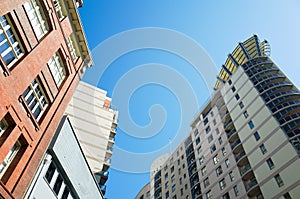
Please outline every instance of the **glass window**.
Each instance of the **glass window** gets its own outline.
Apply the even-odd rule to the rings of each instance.
[[[212,199],[213,197],[212,198],[212,193],[210,189],[206,194],[206,199]]]
[[[229,176],[232,182],[234,179],[234,175],[232,170],[229,174]]]
[[[264,145],[263,143],[261,146],[260,144],[260,149],[262,153],[263,154],[264,154],[268,151],[267,150]]]
[[[178,159],[177,162],[178,165],[180,165],[180,159]]]
[[[215,126],[217,122],[216,123],[216,119],[215,120],[214,118],[213,123]]]
[[[241,101],[239,104],[240,108],[242,109],[244,106],[243,102]]]
[[[165,174],[165,179],[169,178],[168,177],[168,173]]]
[[[239,100],[240,98],[240,97],[237,93],[235,96],[236,100]]]
[[[198,135],[199,132],[198,129],[195,129],[194,134],[195,136]]]
[[[204,120],[204,124],[205,126],[208,122],[208,118],[205,118]]]
[[[202,149],[200,145],[197,149],[197,152],[199,155],[202,151]]]
[[[174,166],[173,165],[170,169],[172,174],[174,171]]]
[[[283,195],[284,199],[292,199],[292,198],[288,192]]]
[[[227,169],[230,165],[229,159],[226,159],[225,162]]]
[[[232,89],[232,92],[235,92],[236,90],[236,89],[233,85],[231,89]]]
[[[200,142],[200,138],[199,136],[196,140],[196,144],[197,146]]]
[[[224,199],[230,199],[229,193],[228,192],[221,197]]]
[[[70,191],[68,187],[66,186],[63,192],[61,199],[67,199],[69,195]]]
[[[204,178],[203,184],[204,182],[204,186],[205,188],[209,186],[210,184],[208,176],[205,180]]]
[[[214,112],[212,111],[210,113],[212,118],[214,116]]]
[[[12,25],[11,24],[7,15],[5,15],[0,17],[0,54],[4,62],[7,66],[9,69],[13,64],[14,62],[20,58],[23,54],[22,50],[17,38],[17,35],[14,30]]]
[[[180,178],[179,181],[180,185],[182,185],[182,178]]]
[[[183,195],[183,188],[180,189],[181,195],[182,197]]]
[[[188,189],[188,185],[186,183],[185,185],[185,190],[187,190]]]
[[[177,199],[177,196],[175,195],[171,198],[173,199]]]
[[[199,162],[201,166],[204,162],[204,156],[202,156],[199,158]]]
[[[172,191],[173,193],[176,189],[176,185],[173,185],[172,187]]]
[[[271,171],[275,166],[271,158],[267,159],[266,161]]]
[[[214,143],[210,148],[211,153],[213,153],[216,149],[216,147]]]
[[[174,182],[175,180],[175,175],[172,175],[171,180],[171,182]]]
[[[78,56],[76,50],[74,46],[74,42],[73,41],[72,36],[71,36],[67,38],[67,45],[71,55],[72,60],[74,61],[76,60]]]
[[[21,145],[20,141],[17,141],[13,146],[5,157],[3,161],[0,166],[0,178],[2,178],[2,177],[9,167],[10,165],[13,161],[21,147]]]
[[[54,165],[53,161],[52,161],[49,166],[45,175],[45,177],[49,184],[50,184],[51,181],[53,176],[56,169],[55,165]]]
[[[60,4],[59,0],[53,0],[54,5],[58,18],[58,19],[62,19],[64,16],[61,5]]]
[[[222,174],[223,172],[221,165],[216,169],[216,175],[218,176]]]
[[[224,178],[220,181],[219,182],[219,186],[222,191],[226,186],[226,183]]]
[[[56,194],[57,196],[59,192],[62,184],[63,180],[60,174],[59,174],[56,179],[55,183],[53,187],[53,189]]]
[[[170,197],[169,196],[169,191],[167,191],[166,194],[166,198]]]
[[[39,1],[34,0],[30,0],[30,1],[25,3],[24,6],[26,12],[30,22],[32,26],[36,36],[39,39],[41,39],[48,31],[47,23],[46,22],[43,11],[42,6],[39,5]]]
[[[284,185],[284,183],[282,179],[279,174],[275,175],[274,177],[277,183],[278,187],[280,187]]]
[[[235,196],[239,196],[239,191],[237,186],[236,184],[233,188],[235,195]]]
[[[165,189],[167,189],[169,185],[169,184],[168,180],[165,184]]]
[[[232,84],[232,80],[230,78],[228,81],[229,86],[230,85]]]
[[[213,136],[211,134],[208,138],[208,142],[211,143],[213,140]]]
[[[65,78],[66,76],[66,72],[62,62],[61,57],[60,58],[58,51],[48,62],[48,66],[49,66],[51,73],[54,79],[57,86],[61,86],[60,85]]]
[[[202,175],[204,176],[205,175],[207,171],[206,166],[204,166],[201,170]]]
[[[222,137],[219,137],[218,140],[220,145],[222,145],[223,141],[222,142]]]
[[[249,118],[247,117],[249,116],[247,111],[246,110],[243,114],[245,118]]]
[[[221,150],[224,157],[226,154],[226,148],[224,146]]]
[[[217,155],[213,157],[213,160],[214,164],[217,164],[219,161],[218,155]]]
[[[211,129],[209,125],[206,129],[206,133],[209,133]]]
[[[254,134],[254,136],[257,142],[260,138],[260,136],[258,132],[256,131]]]
[[[5,132],[8,127],[8,124],[5,118],[3,118],[0,122],[0,138],[4,132]]]
[[[252,129],[254,128],[254,124],[251,119],[248,123],[248,124],[251,130]]]
[[[36,78],[28,87],[25,91],[24,90],[23,96],[28,106],[35,118],[36,118],[38,122],[39,120],[45,111],[48,105],[48,101],[40,84],[39,83],[38,79]]]
[[[216,134],[219,134],[220,132],[218,128],[216,128]]]

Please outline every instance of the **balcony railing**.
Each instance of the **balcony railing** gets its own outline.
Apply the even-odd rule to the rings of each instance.
[[[110,164],[111,163],[111,159],[109,158],[105,158],[104,162]]]
[[[227,132],[227,138],[230,139],[232,135],[233,135],[237,132],[236,129],[231,130],[228,134]]]
[[[226,130],[232,123],[232,119],[229,120],[229,121],[224,124],[224,129]]]
[[[258,184],[256,179],[254,178],[249,181],[251,182],[246,183],[245,186],[247,191],[248,191],[253,187]]]
[[[244,151],[240,153],[235,157],[237,163],[242,157],[244,157],[246,155]]]
[[[115,137],[113,137],[109,136],[109,140],[111,141],[115,141]]]
[[[241,143],[240,139],[238,139],[238,140],[234,142],[231,146],[232,150]]]
[[[242,176],[250,170],[251,170],[251,165],[248,163],[244,168],[240,170],[240,172],[241,176]]]
[[[111,152],[113,152],[113,147],[107,146],[107,150]]]

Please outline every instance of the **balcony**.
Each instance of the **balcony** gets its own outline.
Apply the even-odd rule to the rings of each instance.
[[[111,132],[115,134],[116,134],[116,128],[111,128]]]
[[[227,132],[227,137],[229,141],[233,140],[233,138],[237,137],[234,135],[237,135],[237,132],[235,128],[233,129],[228,133]]]
[[[238,151],[239,148],[242,148],[237,146],[241,145],[241,142],[239,138],[231,145],[231,150],[232,148],[233,152]]]
[[[114,144],[115,138],[116,137],[109,136],[109,141],[113,142]]]
[[[101,185],[103,186],[100,186],[101,191],[104,196],[106,192],[106,185]]]
[[[230,131],[233,129],[228,128],[233,124],[232,119],[231,119],[225,123],[224,126],[225,131]]]
[[[107,146],[107,151],[111,152],[112,154],[113,150],[113,147],[109,146]]]
[[[247,193],[248,196],[251,197],[258,195],[261,193],[260,188],[259,188],[257,180],[255,178],[251,179],[248,183],[245,183],[245,186]]]
[[[240,168],[240,172],[241,176],[242,176],[248,172],[250,169],[251,171],[251,166],[249,163],[246,165],[241,169]]]
[[[245,162],[241,160],[247,159],[246,158],[246,153],[244,151],[240,153],[235,156],[236,161],[238,165],[239,166],[245,165],[243,163]]]

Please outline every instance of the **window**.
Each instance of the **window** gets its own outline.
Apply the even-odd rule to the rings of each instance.
[[[28,87],[25,91],[24,90],[23,96],[28,106],[35,118],[36,118],[38,122],[39,120],[45,111],[48,105],[48,102],[43,90],[40,85],[38,79],[36,78]]]
[[[213,160],[214,164],[217,164],[219,161],[218,155],[217,155],[213,157]]]
[[[212,193],[210,189],[206,194],[206,199],[212,199],[213,197],[212,198]]]
[[[216,134],[219,134],[220,132],[218,128],[216,128]]]
[[[169,178],[168,177],[168,173],[165,174],[165,179]]]
[[[169,184],[168,180],[165,184],[165,189],[167,189],[169,185]]]
[[[202,151],[202,149],[200,145],[197,149],[197,152],[199,155]]]
[[[249,115],[247,111],[246,110],[243,114],[245,118],[248,118]]]
[[[211,129],[209,125],[206,129],[206,133],[209,133]]]
[[[274,167],[275,167],[273,162],[271,158],[267,159],[266,161],[271,171]]]
[[[53,189],[56,194],[57,196],[59,192],[62,184],[63,180],[60,174],[59,174],[56,179],[55,183],[53,187]]]
[[[222,137],[219,137],[218,140],[220,145],[222,145],[223,141],[222,142]]]
[[[230,180],[233,181],[234,181],[234,175],[232,170],[229,174]]]
[[[216,169],[216,175],[218,176],[222,174],[223,172],[221,165]]]
[[[288,192],[283,195],[284,199],[292,199],[292,198]]]
[[[64,191],[62,195],[61,199],[67,199],[69,195],[70,191],[68,187],[65,187]]]
[[[224,146],[221,150],[224,157],[226,154],[226,148]]]
[[[173,199],[177,199],[177,196],[175,195],[171,198]]]
[[[227,169],[230,165],[230,163],[229,159],[226,159],[225,162]]]
[[[243,102],[241,101],[239,104],[240,108],[242,109],[244,106]]]
[[[260,136],[258,132],[256,131],[254,134],[255,139],[257,142],[260,138]]]
[[[52,75],[54,79],[57,86],[61,86],[60,85],[66,76],[66,72],[62,62],[61,57],[60,57],[58,52],[48,61],[48,65],[50,69]]]
[[[178,173],[180,176],[181,172],[181,168],[178,169]]]
[[[186,174],[184,172],[183,178],[184,176],[184,180],[186,178]]]
[[[44,16],[43,13],[41,5],[38,4],[38,1],[34,0],[30,0],[30,1],[25,3],[24,6],[26,12],[32,27],[37,38],[40,39],[48,32],[48,29],[46,21]]]
[[[184,155],[182,155],[181,157],[182,161],[184,159]]]
[[[204,166],[201,170],[202,175],[204,176],[205,175],[207,171],[206,166]]]
[[[214,112],[212,111],[210,113],[212,118],[214,116]]]
[[[172,187],[172,191],[173,193],[176,189],[176,185],[173,185]]]
[[[177,162],[178,165],[180,165],[180,159],[178,159]]]
[[[183,188],[180,189],[181,195],[182,197],[183,195]]]
[[[228,192],[222,196],[222,199],[230,199],[229,193]]]
[[[182,166],[183,170],[185,168],[185,164],[183,162]]]
[[[185,185],[185,190],[187,190],[188,189],[188,185],[186,183]]]
[[[197,146],[200,142],[200,138],[199,136],[196,140],[196,144]]]
[[[174,171],[174,166],[173,165],[170,169],[172,174]]]
[[[209,186],[210,184],[208,176],[205,180],[204,178],[203,184],[204,182],[204,186],[205,188]]]
[[[219,186],[222,191],[226,186],[226,183],[224,178],[219,182]]]
[[[262,153],[263,154],[264,154],[268,151],[267,150],[264,145],[263,143],[261,146],[260,144],[260,149]]]
[[[232,84],[232,80],[230,78],[228,81],[229,86],[230,85]]]
[[[236,100],[239,100],[240,98],[240,97],[237,93],[235,96]]]
[[[179,151],[175,152],[177,153],[177,158],[179,155]]]
[[[175,180],[175,175],[172,175],[171,180],[172,184]]]
[[[169,166],[165,165],[164,170],[165,171],[169,168],[167,167]]]
[[[211,153],[213,153],[216,149],[216,147],[214,143],[210,148]]]
[[[208,138],[208,142],[211,143],[213,140],[213,136],[211,134]]]
[[[180,178],[179,181],[180,185],[182,185],[182,178]]]
[[[239,192],[236,184],[233,188],[235,195],[235,196],[239,196]]]
[[[53,0],[54,6],[59,20],[60,19],[61,20],[64,16],[64,14],[63,14],[61,6],[59,0]]]
[[[197,128],[194,132],[195,137],[197,135],[198,135],[199,132]]]
[[[169,191],[167,191],[166,194],[166,198],[170,197],[169,196]]]
[[[14,30],[12,25],[11,24],[7,15],[5,15],[0,17],[0,53],[3,60],[9,69],[15,62],[17,60],[23,55],[22,50],[18,41],[17,35]]]
[[[144,199],[144,195],[141,195],[139,199]]]
[[[254,124],[251,119],[248,123],[248,124],[251,130],[252,129],[254,128]]]
[[[21,147],[21,145],[20,141],[17,141],[10,150],[4,159],[0,166],[0,178],[2,178],[2,177],[13,161]]]
[[[280,187],[284,185],[284,183],[282,179],[279,174],[275,175],[274,177],[277,183],[278,187]]]
[[[236,90],[236,89],[233,85],[231,89],[232,89],[232,92],[235,92]]]
[[[8,124],[5,118],[3,118],[0,122],[0,138],[4,132],[5,132],[8,127]]]
[[[205,118],[204,120],[204,124],[205,126],[208,122],[208,118]]]
[[[213,121],[214,126],[215,124],[216,126],[216,122],[217,123],[215,119]]]
[[[204,162],[204,156],[201,156],[199,160],[200,165],[202,165]]]
[[[77,58],[78,57],[74,46],[73,44],[74,44],[72,37],[71,36],[67,38],[67,45],[71,55],[73,61],[75,61]]]
[[[146,194],[147,197],[150,197],[150,192],[149,190]]]

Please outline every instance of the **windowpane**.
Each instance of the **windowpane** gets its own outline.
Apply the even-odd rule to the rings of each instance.
[[[256,132],[255,131],[254,136],[257,142],[260,138],[260,136],[258,132]]]
[[[57,86],[61,86],[60,85],[66,76],[65,68],[64,67],[61,59],[58,53],[58,51],[48,62],[49,67],[52,75],[54,78],[55,82]]]
[[[271,171],[274,167],[275,167],[273,162],[271,158],[267,159],[266,161]]]
[[[251,121],[249,121],[248,124],[251,130],[252,129],[254,128],[254,123]]]
[[[226,186],[226,184],[225,179],[223,179],[219,182],[219,186],[222,191]]]
[[[56,181],[54,185],[53,189],[56,194],[57,196],[59,192],[62,184],[63,180],[60,174],[57,176],[57,177]]]
[[[10,150],[4,159],[0,166],[0,178],[1,178],[9,167],[12,162],[14,159],[16,155],[20,149],[21,148],[21,144],[18,140]]]
[[[75,61],[77,58],[78,57],[73,43],[74,43],[71,37],[71,36],[67,38],[67,42],[68,48],[69,50],[73,61]]]
[[[50,184],[51,181],[53,176],[56,169],[56,168],[53,162],[51,162],[45,175],[45,177],[49,184]]]
[[[276,181],[278,186],[280,187],[284,185],[284,183],[281,178],[279,174],[275,175],[274,177]]]
[[[264,154],[268,151],[267,150],[264,145],[263,143],[260,147],[260,149],[263,155]]]

